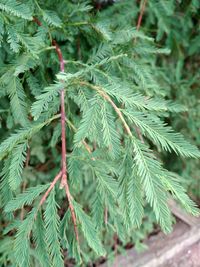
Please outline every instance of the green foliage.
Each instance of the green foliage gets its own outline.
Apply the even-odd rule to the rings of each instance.
[[[140,180],[138,176],[133,174],[135,173],[133,172],[129,179],[128,183],[127,184],[127,200],[129,207],[129,214],[130,220],[132,225],[139,228],[141,226],[142,220],[144,216],[144,207],[143,209],[144,204],[142,188],[142,185]]]
[[[13,191],[17,188],[18,188],[22,181],[22,173],[24,164],[26,160],[26,153],[27,145],[25,142],[24,144],[20,144],[15,147],[12,152],[11,157],[9,169],[9,177],[8,179],[10,187]]]
[[[150,138],[155,144],[163,149],[163,150],[170,151],[172,150],[178,154],[179,154],[184,157],[199,157],[200,153],[198,149],[186,141],[184,139],[181,134],[175,133],[173,132],[172,128],[167,126],[160,121],[157,117],[152,117],[146,114],[131,112],[124,112],[124,113],[130,120],[132,122],[136,125],[136,127],[140,128],[142,133],[146,136]]]
[[[7,1],[1,0],[0,7],[0,9],[4,11],[9,14],[11,14],[18,17],[29,20],[32,20],[32,14],[30,9],[28,5],[23,4],[16,2],[18,1],[9,0]]]
[[[48,249],[47,249],[50,256],[50,261],[52,266],[62,266],[64,265],[63,260],[63,258],[60,246],[59,235],[59,228],[60,226],[59,217],[57,213],[57,204],[56,204],[54,191],[52,191],[47,201],[47,206],[44,214],[45,228],[45,239]]]
[[[3,232],[4,237],[0,243],[0,266],[63,266],[67,262],[85,266],[94,263],[102,256],[112,260],[114,241],[118,238],[118,248],[121,252],[127,243],[134,243],[137,248],[141,248],[141,242],[153,229],[157,223],[166,234],[172,229],[172,217],[167,200],[172,197],[189,213],[198,216],[199,210],[187,193],[193,198],[199,197],[199,162],[200,153],[197,147],[200,145],[199,130],[199,57],[198,53],[200,44],[198,23],[199,1],[148,1],[140,30],[135,29],[140,8],[137,1],[117,1],[113,4],[97,11],[90,1],[42,1],[31,0],[27,1],[0,0],[0,88],[0,133],[2,138],[0,146],[1,171],[0,198],[2,213],[0,220],[6,227]],[[55,186],[41,207],[37,204],[48,189],[60,166],[61,151],[60,104],[60,92],[63,88],[65,93],[67,160],[68,182],[76,218],[80,244],[76,240],[70,209],[63,190]],[[52,40],[56,40],[62,52],[65,63],[65,72],[59,72],[59,61]]]
[[[34,218],[36,215],[37,210],[35,207],[27,216],[23,221],[18,227],[16,236],[14,242],[15,256],[16,264],[19,266],[23,266],[23,267],[31,265],[30,264],[30,247],[29,240],[31,232],[33,226]]]
[[[39,213],[36,220],[35,226],[33,230],[33,233],[34,241],[36,245],[36,250],[37,256],[42,267],[43,266],[49,266],[50,264],[49,256],[48,251],[46,246],[45,237],[45,230],[44,223],[42,219],[41,213]]]
[[[34,200],[35,199],[46,189],[49,187],[49,184],[44,184],[46,185],[39,185],[35,187],[29,188],[24,192],[18,195],[17,196],[17,197],[13,199],[6,205],[5,210],[7,212],[14,211],[21,208],[25,205],[31,205]]]
[[[99,255],[105,255],[105,251],[97,235],[98,235],[97,231],[94,226],[90,218],[82,209],[78,204],[78,203],[73,202],[75,208],[75,212],[77,217],[80,222],[83,233],[87,241],[89,246]]]

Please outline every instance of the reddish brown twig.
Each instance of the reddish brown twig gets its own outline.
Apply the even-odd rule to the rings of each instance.
[[[66,154],[66,139],[65,122],[66,118],[65,111],[65,100],[64,87],[61,91],[60,95],[61,103],[61,131],[62,151],[62,171],[61,188],[65,187],[65,190],[68,201],[74,228],[76,239],[79,245],[79,238],[76,220],[76,217],[74,209],[72,202],[72,198],[69,190],[69,186],[67,180],[67,173]],[[61,50],[55,40],[54,41],[53,39],[52,44],[55,45],[56,51],[57,52],[60,64],[60,71],[63,72],[64,72],[64,61]]]
[[[61,185],[62,189],[64,187],[67,180],[67,173],[66,154],[66,140],[65,121],[65,117],[66,119],[65,110],[65,99],[64,88],[63,88],[60,93],[61,111],[61,132],[62,150],[62,176]],[[52,43],[55,47],[59,59],[60,65],[60,71],[63,72],[64,72],[64,61],[61,50],[60,49],[56,41],[54,40],[53,39]]]
[[[147,0],[144,0],[141,7],[139,16],[138,17],[137,25],[136,28],[138,32],[139,30],[140,29],[142,20],[144,13],[147,2]],[[144,140],[140,130],[136,125],[135,129],[138,136],[142,143],[144,143]],[[134,40],[134,43],[136,43],[137,39],[136,37]]]
[[[139,30],[139,29],[141,25],[142,20],[146,5],[147,1],[148,0],[144,0],[141,7],[140,12],[137,23],[136,29]]]
[[[61,166],[61,170],[58,174],[54,179],[50,186],[43,196],[39,204],[39,205],[38,209],[45,201],[47,197],[51,191],[54,187],[57,181],[61,178],[61,188],[65,188],[66,196],[68,200],[69,206],[74,227],[74,228],[76,239],[79,245],[79,239],[77,226],[76,221],[76,217],[74,209],[72,202],[72,198],[70,193],[68,184],[67,179],[67,173],[66,152],[66,138],[65,121],[66,117],[65,112],[65,97],[64,88],[62,88],[60,94],[60,100],[61,112],[60,110],[61,116],[61,137],[62,149]],[[60,64],[60,71],[64,73],[64,68],[65,64],[62,53],[60,48],[55,40],[53,40],[52,43],[55,47],[59,60]],[[34,17],[33,21],[37,23],[39,27],[43,25],[42,24],[38,19]]]
[[[39,208],[40,208],[46,200],[47,197],[51,191],[54,187],[57,181],[61,178],[62,174],[62,171],[60,171],[56,176],[52,182],[50,186],[43,196],[41,200],[40,199]]]
[[[65,190],[69,205],[69,207],[73,223],[75,235],[76,239],[79,245],[79,238],[77,226],[76,217],[74,209],[72,202],[72,197],[70,193],[68,184],[66,181],[65,186]]]
[[[38,26],[42,26],[42,23],[35,17],[33,17],[33,21],[36,23],[37,23]]]

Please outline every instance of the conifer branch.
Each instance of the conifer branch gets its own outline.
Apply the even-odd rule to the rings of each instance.
[[[60,1],[53,5],[43,3],[41,7],[37,0],[29,1],[25,4],[17,0],[0,0],[0,9],[3,14],[0,18],[0,44],[3,48],[2,70],[0,80],[0,102],[9,101],[9,105],[3,105],[0,113],[5,130],[1,133],[5,136],[13,129],[13,133],[0,144],[0,159],[4,159],[0,182],[1,206],[6,212],[5,246],[5,265],[19,266],[32,265],[37,261],[40,266],[65,266],[69,258],[75,259],[75,265],[86,265],[96,261],[97,257],[106,255],[105,240],[111,240],[115,254],[120,252],[121,244],[129,239],[132,229],[140,228],[144,217],[149,215],[150,210],[144,215],[146,205],[150,206],[155,215],[151,223],[158,223],[165,233],[171,230],[172,219],[168,203],[169,196],[180,203],[191,215],[198,216],[199,210],[193,201],[188,197],[186,189],[181,186],[181,178],[165,169],[162,163],[157,157],[156,151],[173,152],[182,157],[200,157],[199,150],[185,140],[181,134],[177,133],[168,125],[170,112],[180,113],[187,110],[182,106],[170,100],[165,100],[166,95],[170,97],[170,89],[174,82],[187,89],[196,89],[196,79],[184,72],[184,57],[173,59],[160,56],[168,53],[174,48],[170,44],[171,20],[178,12],[173,5],[144,0],[134,1],[123,1],[104,10],[109,16],[105,19],[104,13],[91,12],[95,7],[88,1],[80,1],[79,6],[71,0],[69,8]],[[27,148],[30,139],[34,159],[31,167],[33,176],[38,175],[35,186],[29,187],[22,170],[27,167],[29,154],[26,161]],[[186,55],[195,56],[198,48],[195,34],[184,42]],[[49,56],[52,49],[57,63],[51,65]],[[185,20],[178,16],[179,26],[174,30],[178,32]],[[44,183],[45,171],[47,164],[50,180]],[[196,18],[198,6],[192,9],[192,17]],[[147,36],[141,29],[146,23],[148,30]],[[169,48],[161,48],[163,37]],[[113,1],[108,0],[102,6],[103,10]],[[57,169],[51,155],[59,160]],[[165,68],[160,68],[154,63],[158,60]],[[133,28],[133,9],[137,11]],[[182,102],[184,94],[174,96]],[[61,209],[57,205],[57,197],[62,202]],[[173,71],[169,77],[168,61]],[[151,21],[158,27],[155,34]],[[87,243],[81,248],[82,236]],[[177,37],[177,44],[181,45],[182,39]],[[74,146],[67,144],[68,140],[73,140]],[[71,181],[70,176],[80,177]],[[196,137],[194,127],[191,136]],[[63,59],[67,50],[67,61]],[[190,81],[186,86],[185,77]],[[191,12],[191,3],[187,7]],[[108,250],[107,259],[111,258]],[[111,18],[117,14],[115,21]],[[52,73],[56,74],[54,82]],[[80,202],[76,202],[77,195]]]
[[[75,212],[74,207],[72,203],[72,197],[70,193],[69,187],[67,181],[65,184],[65,190],[68,201],[70,211],[71,215],[74,228],[75,235],[78,245],[78,249],[79,247],[79,236],[77,226],[77,222]]]
[[[140,12],[138,19],[136,28],[137,30],[138,31],[141,25],[142,20],[145,9],[147,2],[147,0],[144,0],[141,7]]]
[[[30,147],[28,147],[27,156],[26,155],[25,169],[27,169],[29,164],[30,156]],[[22,207],[21,210],[20,219],[23,220],[24,218],[24,207]],[[26,187],[26,183],[27,184],[24,180],[22,187],[22,192],[24,192]]]
[[[73,123],[66,118],[65,119],[66,123],[68,123],[74,132],[77,132],[77,128],[75,127]],[[90,153],[91,155],[92,151],[90,147],[84,139],[82,142],[85,148],[88,152],[89,153]],[[92,160],[95,160],[93,157]]]
[[[67,173],[66,154],[66,139],[65,120],[66,117],[65,112],[65,97],[64,88],[62,88],[60,94],[61,112],[61,132],[62,150],[62,172],[61,187],[63,188],[67,180]],[[56,46],[55,47],[59,60],[60,64],[60,71],[63,72],[64,72],[64,65],[65,65],[62,53],[56,41],[54,40],[53,39],[52,44]]]
[[[76,220],[76,217],[74,209],[72,202],[72,198],[70,193],[69,186],[67,180],[67,173],[66,154],[66,139],[65,122],[66,118],[65,109],[65,97],[64,88],[63,88],[60,93],[61,109],[61,131],[62,151],[62,169],[61,176],[62,174],[61,184],[61,188],[65,187],[65,190],[68,201],[74,228],[76,240],[77,240],[78,245],[79,247],[79,238]],[[53,45],[55,45],[56,51],[59,59],[60,65],[60,71],[63,72],[64,72],[64,61],[62,53],[56,41],[54,40],[52,41]]]
[[[147,0],[144,0],[141,7],[139,16],[138,17],[137,25],[136,27],[137,31],[139,31],[141,24],[143,16],[147,2]],[[136,126],[135,129],[138,136],[142,143],[144,143],[144,139],[139,128],[139,127]],[[134,41],[136,44],[137,39],[136,37]]]
[[[39,207],[44,203],[47,197],[51,191],[54,187],[57,181],[61,178],[61,188],[65,188],[66,195],[68,200],[70,210],[73,223],[74,227],[75,234],[78,245],[79,245],[79,239],[76,220],[76,216],[74,210],[74,208],[72,202],[72,198],[70,193],[68,184],[67,179],[67,173],[66,152],[66,138],[65,121],[66,117],[65,110],[65,98],[64,87],[60,92],[60,100],[61,112],[60,110],[61,118],[61,137],[62,149],[61,166],[61,170],[58,174],[54,179],[49,188],[44,195],[39,204]],[[65,63],[63,57],[62,52],[60,48],[55,40],[52,40],[52,43],[55,47],[55,49],[57,53],[60,64],[60,71],[64,73],[64,69]],[[37,26],[42,26],[42,23],[36,18],[34,18],[34,21],[39,25]]]
[[[112,100],[109,95],[104,92],[101,87],[97,86],[94,85],[84,81],[82,81],[81,80],[80,85],[86,86],[97,91],[107,102],[109,102],[119,117],[127,133],[130,137],[133,137],[132,133],[130,129],[130,128],[126,122],[122,113],[120,110],[115,104]]]
[[[61,177],[62,175],[62,171],[60,171],[55,177],[52,182],[50,186],[46,192],[45,193],[40,201],[38,209],[42,206],[46,199],[49,194],[54,187],[57,182]]]

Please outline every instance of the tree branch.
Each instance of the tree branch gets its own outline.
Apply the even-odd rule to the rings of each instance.
[[[145,9],[147,2],[147,0],[144,0],[141,7],[140,12],[138,19],[136,28],[137,30],[138,31],[141,25],[142,20]]]
[[[141,24],[145,9],[147,2],[147,0],[144,0],[141,7],[139,16],[138,17],[137,25],[136,27],[137,31],[139,31]],[[142,143],[144,143],[144,139],[139,128],[136,126],[135,129],[138,136]],[[134,43],[136,43],[137,39],[138,38],[135,38]]]
[[[68,184],[67,179],[67,173],[66,152],[66,138],[65,121],[66,117],[65,110],[65,95],[64,88],[62,88],[60,94],[60,100],[61,112],[60,110],[61,116],[61,135],[62,149],[61,166],[61,170],[58,174],[54,179],[49,188],[44,195],[41,200],[38,208],[44,203],[47,197],[51,191],[54,187],[57,181],[61,178],[61,188],[65,188],[66,195],[69,203],[69,206],[73,223],[76,239],[79,246],[79,239],[77,226],[76,222],[76,218],[73,205],[71,200],[72,198],[70,193]],[[59,59],[60,65],[60,72],[64,72],[65,63],[63,57],[62,52],[60,48],[55,40],[53,40],[51,45],[54,45]],[[34,17],[33,21],[36,22],[38,26],[42,26],[42,24],[38,19]]]
[[[41,200],[40,201],[38,209],[41,207],[46,200],[47,197],[51,191],[54,187],[57,181],[60,179],[62,175],[62,171],[60,171],[56,176],[52,182],[50,186],[43,196]]]
[[[29,164],[30,156],[30,147],[28,147],[26,159],[25,165],[25,169],[27,169]],[[21,209],[20,219],[23,220],[24,218],[24,205]],[[27,184],[26,181],[24,181],[22,187],[22,194],[24,192]]]
[[[65,112],[65,97],[64,88],[62,88],[60,94],[61,112],[61,132],[62,150],[62,161],[61,159],[62,167],[62,175],[61,184],[61,188],[63,188],[66,182],[67,178],[67,172],[66,153],[66,139],[65,120],[66,117]],[[52,43],[55,47],[59,59],[60,65],[60,71],[63,72],[64,72],[64,67],[65,65],[61,50],[60,49],[56,41],[54,40],[53,39]]]
[[[96,90],[105,100],[110,103],[115,111],[119,117],[127,133],[130,137],[133,137],[132,133],[129,126],[128,125],[125,120],[121,111],[120,110],[115,104],[110,97],[106,92],[102,91],[101,87],[97,86],[94,85],[84,81],[82,81],[78,84],[85,86],[84,85],[91,88],[92,89]]]
[[[65,117],[66,124],[67,122],[69,126],[70,124],[70,127],[74,130],[72,131],[77,132],[77,128],[73,125],[73,123],[66,118]],[[82,142],[85,147],[85,148],[91,155],[92,152],[90,147],[84,139]],[[93,157],[92,160],[95,160]]]
[[[72,202],[72,197],[70,193],[68,184],[66,181],[65,186],[65,190],[69,205],[69,207],[70,211],[73,224],[74,228],[75,236],[78,244],[79,246],[79,236],[77,226],[77,222],[75,213],[74,208]]]

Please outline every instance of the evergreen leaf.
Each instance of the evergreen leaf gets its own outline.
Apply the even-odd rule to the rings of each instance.
[[[11,159],[10,155],[6,160],[7,161],[4,161],[2,170],[0,175],[1,177],[0,183],[1,201],[1,207],[4,207],[13,197],[13,193],[10,187],[9,182],[9,170]]]
[[[107,109],[106,111],[106,107],[105,102],[102,107],[101,105],[101,110],[100,114],[101,114],[103,129],[102,127],[103,136],[103,140],[105,144],[108,148],[109,154],[111,154],[113,158],[115,158],[119,155],[120,151],[120,138],[118,133],[115,127],[114,118],[114,117]]]
[[[16,32],[12,27],[8,27],[7,30],[8,37],[7,40],[10,45],[11,50],[13,50],[13,52],[18,53],[20,48],[19,40],[17,36]]]
[[[17,2],[19,1],[13,0],[1,0],[0,5],[0,9],[15,16],[25,19],[30,20],[32,20],[32,14],[30,9],[28,5]]]
[[[150,137],[153,142],[167,151],[171,151],[172,150],[178,154],[179,154],[184,157],[200,157],[200,151],[193,145],[192,145],[186,141],[180,133],[175,133],[172,129],[171,127],[167,126],[157,118],[155,119],[147,114],[143,114],[138,112],[124,111],[124,113],[135,125],[141,129],[144,134]]]
[[[9,94],[11,107],[13,116],[16,122],[20,122],[21,125],[24,126],[26,125],[28,120],[27,118],[26,101],[26,97],[21,83],[18,77],[11,77],[11,78],[8,85],[7,84]]]
[[[143,194],[142,185],[140,179],[140,177],[135,174],[134,171],[133,172],[132,176],[130,176],[127,187],[127,200],[129,207],[129,214],[131,225],[135,226],[139,228],[141,225],[144,214],[144,205]]]
[[[33,229],[33,235],[36,246],[36,252],[39,258],[39,259],[41,266],[50,266],[50,263],[48,255],[47,246],[46,242],[45,241],[45,231],[44,224],[41,213],[38,213],[36,221],[35,226]]]
[[[44,191],[49,187],[49,184],[44,184],[46,185],[36,185],[38,186],[28,188],[26,191],[16,196],[15,198],[8,202],[5,208],[5,212],[9,212],[14,211],[21,208],[26,205],[31,205],[34,200]]]
[[[146,148],[143,144],[140,144],[138,140],[134,139],[132,142],[134,155],[134,166],[136,170],[136,175],[142,178],[141,179],[142,186],[144,190],[146,197],[147,201],[153,209],[155,213],[157,221],[159,222],[163,231],[167,232],[171,231],[171,217],[169,209],[167,203],[167,196],[166,191],[158,175],[163,172],[162,167],[150,150]]]
[[[84,212],[79,204],[74,201],[73,202],[73,203],[75,210],[76,215],[81,224],[81,228],[85,237],[87,241],[89,246],[97,253],[97,255],[103,256],[106,253],[105,250],[102,245],[98,236],[98,234],[90,217]]]
[[[55,84],[51,86],[45,88],[43,93],[41,95],[37,96],[36,97],[36,102],[33,104],[31,109],[34,120],[36,120],[40,117],[41,113],[48,110],[49,106],[50,103],[53,102],[56,97],[58,97],[59,93],[61,89],[61,85],[59,84]]]
[[[53,189],[47,200],[47,205],[44,213],[45,229],[45,241],[47,245],[47,249],[51,259],[51,265],[55,267],[60,266],[64,266],[63,256],[62,255],[60,241],[60,236],[59,232],[60,226],[60,220],[57,211],[57,204],[55,200],[55,193]]]
[[[16,190],[18,188],[22,181],[22,175],[24,164],[26,160],[26,157],[27,143],[23,143],[25,144],[20,144],[15,147],[12,152],[11,159],[11,163],[9,169],[9,174],[8,181],[9,179],[9,184],[12,190]]]
[[[96,130],[96,122],[99,111],[99,108],[98,101],[95,96],[94,98],[90,100],[90,106],[88,110],[87,111],[83,113],[83,116],[79,127],[74,137],[74,141],[75,143],[79,143],[87,137],[89,137],[90,133],[94,133]]]
[[[60,27],[61,27],[62,22],[61,20],[56,13],[56,12],[48,10],[44,10],[42,11],[44,20],[51,26]]]
[[[30,265],[30,250],[31,250],[30,246],[30,242],[29,240],[32,229],[35,216],[36,216],[37,210],[36,208],[33,208],[28,214],[27,216],[18,227],[16,237],[15,235],[14,248],[16,264],[21,267],[29,267]]]
[[[180,181],[180,177],[176,174],[170,172],[169,171],[167,176],[164,175],[160,177],[164,184],[172,194],[174,198],[180,202],[185,210],[195,216],[199,216],[200,213],[199,208],[198,208],[196,203],[188,196],[184,187],[180,185],[179,179]]]
[[[52,121],[56,117],[53,117],[47,120],[42,123],[36,123],[31,125],[31,126],[24,128],[21,129],[17,131],[9,137],[2,142],[0,146],[0,159],[4,158],[7,154],[11,152],[14,147],[18,144],[30,138],[43,127]]]

